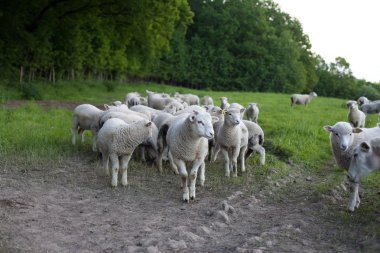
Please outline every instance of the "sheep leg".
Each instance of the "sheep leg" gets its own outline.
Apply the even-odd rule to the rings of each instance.
[[[162,166],[163,153],[163,150],[159,149],[158,148],[158,153],[156,159],[156,165],[160,173],[164,172],[163,171]]]
[[[70,128],[71,134],[71,141],[72,145],[75,145],[76,138],[75,134],[76,136],[76,131],[78,127],[78,121],[77,117],[74,117],[73,120],[71,130]]]
[[[140,145],[141,155],[141,161],[146,162],[146,149],[144,145]]]
[[[190,195],[189,193],[190,199],[194,200],[196,196],[196,183],[197,173],[200,166],[204,163],[203,160],[195,160],[193,164],[193,166],[190,172]]]
[[[263,147],[259,145],[255,145],[253,148],[253,150],[259,154],[259,157],[260,165],[265,165],[265,148],[263,148]]]
[[[103,166],[105,173],[106,176],[109,176],[110,174],[108,165],[109,163],[109,153],[107,152],[102,152]]]
[[[116,187],[118,183],[118,179],[119,165],[119,159],[117,155],[115,154],[110,154],[110,157],[112,169],[112,178],[111,185],[112,187]]]
[[[177,176],[179,173],[178,169],[176,165],[173,161],[173,157],[170,151],[168,153],[168,157],[170,165],[173,171]]]
[[[232,161],[233,173],[233,177],[237,177],[237,157],[238,159],[240,149],[236,147],[233,151]]]
[[[213,151],[211,162],[215,162],[216,158],[217,158],[218,154],[221,149],[219,144],[216,144],[214,147],[214,153]]]
[[[177,165],[179,169],[179,173],[181,177],[181,184],[183,192],[183,201],[185,202],[189,202],[190,197],[189,196],[189,189],[187,184],[188,176],[188,171],[187,173],[185,162],[181,160],[177,159],[174,160],[174,161],[176,165]]]
[[[240,150],[239,158],[240,160],[241,171],[244,172],[245,172],[246,168],[245,170],[245,163],[244,154],[245,154],[247,150],[247,146],[243,146]]]
[[[97,147],[96,143],[97,141],[97,137],[98,131],[92,127],[91,129],[92,135],[92,148],[93,152],[97,152]]]
[[[221,151],[224,157],[225,163],[224,168],[225,166],[224,170],[225,168],[225,176],[228,177],[230,176],[230,161],[228,151],[226,149],[222,148]]]
[[[127,186],[128,182],[127,177],[127,171],[129,162],[131,158],[132,154],[128,155],[125,155],[121,157],[121,172],[122,174],[121,183],[123,186]]]
[[[204,186],[205,178],[205,162],[203,162],[200,167],[200,185],[203,186]]]
[[[84,133],[85,129],[79,128],[78,133],[78,134],[80,137],[81,142],[83,145],[84,141]]]
[[[351,187],[353,191],[351,195],[350,200],[348,207],[349,211],[353,211],[352,212],[355,210],[355,206],[357,208],[359,206],[360,202],[359,194],[358,192],[359,188],[359,184],[357,183],[353,183],[352,182]]]

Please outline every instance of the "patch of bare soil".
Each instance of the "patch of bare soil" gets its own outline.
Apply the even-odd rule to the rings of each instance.
[[[243,189],[227,193],[218,193],[207,185],[207,174],[205,187],[197,187],[197,199],[187,204],[181,202],[180,177],[167,171],[161,176],[154,168],[136,161],[131,161],[129,173],[129,185],[125,188],[120,186],[114,189],[110,187],[110,178],[104,177],[100,161],[82,155],[53,164],[24,166],[19,167],[17,163],[0,161],[0,252],[192,252],[349,252],[368,251],[379,252],[379,238],[368,238],[360,233],[360,228],[352,228],[335,220],[334,215],[323,200],[311,197],[310,186],[314,180],[306,180],[301,176],[294,176],[259,191],[254,192]],[[346,199],[334,204],[336,209],[345,212]]]

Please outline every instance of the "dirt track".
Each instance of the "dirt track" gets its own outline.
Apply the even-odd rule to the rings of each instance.
[[[380,250],[378,238],[360,238],[360,229],[347,231],[347,227],[334,219],[334,214],[323,201],[310,198],[309,186],[301,190],[294,189],[289,197],[283,193],[290,189],[312,183],[306,181],[300,176],[293,179],[299,183],[290,182],[279,187],[273,186],[273,191],[267,189],[253,194],[243,189],[227,193],[217,193],[207,187],[198,187],[197,199],[189,204],[182,204],[178,176],[167,173],[160,175],[152,168],[135,161],[131,163],[129,186],[112,189],[109,185],[109,179],[101,175],[100,162],[84,156],[80,156],[45,167],[34,166],[27,169],[4,163],[1,164],[0,193],[0,245],[5,252],[357,252],[364,246],[365,251]],[[335,204],[337,209],[344,213],[346,199]]]

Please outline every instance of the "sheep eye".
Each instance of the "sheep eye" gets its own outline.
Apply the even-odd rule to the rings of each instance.
[[[339,136],[339,134],[337,133],[334,134],[337,136]]]
[[[205,124],[201,121],[198,121],[198,123],[203,125]]]

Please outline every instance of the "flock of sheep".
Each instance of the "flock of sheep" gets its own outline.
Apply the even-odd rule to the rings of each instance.
[[[359,184],[360,178],[366,175],[372,171],[380,169],[380,124],[372,128],[364,128],[365,124],[366,114],[380,114],[380,101],[370,101],[364,97],[360,97],[357,101],[350,100],[346,104],[349,109],[348,116],[348,122],[338,122],[333,126],[325,126],[323,127],[325,131],[329,132],[331,145],[333,154],[338,166],[348,172],[348,178],[352,185],[353,191],[348,207],[349,211],[353,211],[359,207],[360,202],[359,193]]]
[[[116,101],[109,105],[105,105],[105,110],[101,110],[91,104],[82,104],[75,108],[71,131],[72,135],[71,142],[75,144],[75,134],[77,130],[83,143],[83,130],[92,130],[92,148],[94,152],[101,152],[103,165],[106,175],[112,175],[111,185],[115,188],[118,184],[119,169],[121,173],[121,182],[124,186],[128,184],[127,175],[128,164],[135,150],[140,149],[141,159],[145,161],[150,160],[154,161],[159,171],[163,171],[162,164],[163,159],[169,161],[172,171],[181,176],[182,196],[183,201],[188,202],[196,196],[196,181],[199,169],[200,185],[204,186],[205,178],[206,156],[209,162],[215,161],[219,153],[223,155],[225,176],[237,176],[238,161],[242,172],[245,172],[245,160],[249,158],[252,153],[258,153],[260,164],[265,165],[264,133],[261,127],[257,124],[259,109],[257,103],[249,103],[246,108],[237,103],[229,103],[227,97],[220,97],[220,106],[215,106],[212,97],[205,96],[200,99],[197,95],[175,93],[173,97],[168,94],[147,91],[147,98],[136,92],[127,93],[124,102]],[[361,97],[356,101],[348,101],[348,122],[338,122],[332,126],[323,126],[324,130],[329,132],[332,151],[338,166],[348,171],[348,177],[354,189],[348,207],[352,212],[360,205],[359,190],[359,181],[361,177],[376,169],[380,169],[380,124],[372,128],[364,128],[367,113],[380,113],[380,101],[369,101],[366,97]],[[313,97],[318,96],[314,91],[309,94],[295,94],[291,96],[291,105],[306,105],[310,103]],[[191,170],[185,167],[191,162]],[[245,113],[247,120],[243,120]],[[108,168],[111,161],[111,169]]]
[[[200,185],[204,185],[205,177],[206,158],[209,153],[208,161],[215,161],[220,151],[224,158],[224,170],[226,176],[237,176],[238,159],[241,171],[245,171],[245,160],[249,158],[252,153],[258,153],[261,166],[265,164],[264,133],[261,127],[257,123],[259,111],[256,103],[250,103],[246,108],[237,103],[229,103],[226,97],[220,97],[221,105],[216,107],[211,97],[205,96],[200,99],[197,95],[175,93],[172,97],[168,94],[147,91],[147,99],[136,92],[128,93],[125,97],[124,103],[116,101],[109,105],[105,105],[105,110],[101,110],[91,104],[83,104],[75,107],[71,132],[71,142],[75,145],[77,131],[83,143],[83,130],[92,130],[92,148],[94,152],[101,152],[103,165],[106,175],[111,175],[111,185],[115,188],[118,184],[119,169],[121,173],[121,182],[124,186],[128,184],[127,177],[128,164],[135,150],[139,147],[142,161],[153,160],[161,173],[162,171],[162,160],[168,160],[173,171],[181,176],[182,196],[183,201],[188,202],[196,196],[196,181],[199,169]],[[190,171],[186,167],[188,163],[192,163]],[[243,119],[244,111],[248,120]],[[109,161],[112,166],[109,170]]]

